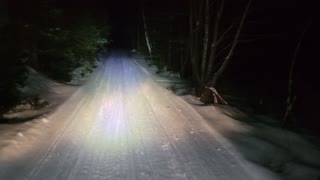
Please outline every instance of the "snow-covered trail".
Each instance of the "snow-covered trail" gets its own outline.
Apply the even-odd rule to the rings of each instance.
[[[0,179],[18,180],[23,179],[37,180],[62,179],[86,180],[105,179],[118,180],[131,179],[198,179],[232,180],[271,179],[268,175],[263,173],[242,159],[231,146],[212,129],[208,127],[203,119],[184,101],[157,83],[153,75],[143,66],[133,59],[118,52],[109,56],[104,65],[98,69],[87,84],[82,87],[65,103],[54,113],[50,117],[50,126],[44,136],[31,140],[29,146],[25,146],[21,152],[17,153],[13,152],[0,156]]]

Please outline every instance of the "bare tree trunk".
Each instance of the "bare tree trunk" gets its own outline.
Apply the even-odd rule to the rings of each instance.
[[[168,52],[167,65],[169,68],[170,70],[172,67],[172,42],[170,39],[168,42]]]
[[[149,54],[152,60],[152,54],[153,56],[152,50],[152,46],[151,44],[149,35],[148,30],[146,19],[144,7],[142,4],[142,17],[143,21],[144,29],[145,38]]]
[[[203,48],[202,60],[201,71],[201,78],[202,82],[204,82],[206,78],[205,76],[206,76],[207,57],[209,33],[209,25],[210,27],[209,20],[209,14],[210,16],[209,7],[209,0],[205,0],[205,24],[204,31]]]
[[[307,23],[301,35],[294,52],[291,63],[289,72],[288,91],[288,95],[286,103],[287,104],[286,109],[286,111],[283,118],[283,122],[282,125],[283,127],[287,125],[288,119],[289,116],[292,110],[296,100],[296,95],[294,95],[293,91],[294,75],[294,71],[298,54],[301,47],[302,42],[305,35],[308,29],[311,24],[311,21]]]
[[[139,27],[140,23],[138,23],[137,28],[137,49],[140,49],[140,28]]]
[[[216,52],[218,44],[219,27],[222,15],[224,8],[224,0],[222,0],[219,8],[215,23],[214,28],[213,40],[211,46],[211,52],[209,58],[208,66],[207,67],[207,73],[206,75],[208,79],[211,75],[213,70],[213,66],[215,61],[216,56]]]
[[[222,64],[216,73],[215,73],[211,83],[212,83],[213,86],[215,86],[219,78],[225,70],[227,66],[228,65],[230,60],[234,53],[235,49],[237,46],[239,42],[239,38],[243,28],[245,21],[247,17],[248,12],[252,2],[252,0],[248,0],[250,1],[248,2],[245,10],[241,19],[240,24],[237,31],[233,41],[232,45],[228,54],[224,60]]]
[[[197,29],[199,24],[198,25],[198,21],[195,28],[194,25],[195,15],[194,6],[194,2],[193,0],[189,0],[189,6],[190,10],[189,19],[189,38],[190,58],[192,66],[192,71],[193,77],[197,84],[201,84],[201,82],[198,69],[198,65],[196,59],[197,54],[196,56],[195,50],[197,47],[197,42],[196,44],[197,38],[194,34],[199,34],[193,29]]]
[[[194,28],[193,23],[194,23],[193,20],[193,0],[189,0],[189,47],[188,47],[190,59],[192,59],[193,55],[193,26]]]

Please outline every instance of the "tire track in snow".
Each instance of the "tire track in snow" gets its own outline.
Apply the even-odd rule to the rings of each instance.
[[[230,168],[225,168],[226,164],[233,165],[238,163],[234,160],[230,161],[230,154],[227,155],[228,158],[225,158],[223,151],[228,152],[224,147],[220,145],[220,143],[216,141],[214,137],[203,134],[204,133],[199,134],[199,124],[192,125],[196,127],[186,127],[187,131],[192,132],[192,136],[195,138],[189,138],[191,141],[185,146],[194,149],[191,151],[198,152],[193,154],[193,157],[198,157],[199,160],[203,159],[201,164],[204,164],[201,169],[207,169],[207,167],[211,167],[215,170],[208,173],[210,174],[204,175],[203,180],[210,176],[213,177],[216,175],[216,179],[229,179],[230,174],[232,174],[232,171],[230,171]],[[178,115],[179,117],[174,118],[166,117],[162,115],[167,113],[158,113],[159,119],[161,120],[170,119],[174,121],[175,119],[188,121],[191,120],[187,118],[178,111],[177,113],[171,113],[171,115]],[[175,107],[176,110],[178,110],[177,105],[182,103],[173,103],[171,100],[175,98],[179,99],[179,97],[175,97],[170,99],[166,96],[162,98],[167,100],[163,103],[169,102],[169,107]],[[250,179],[249,175],[245,173],[235,173],[232,177],[240,179]],[[151,80],[152,87],[151,85],[153,91],[157,91],[157,94],[164,94],[158,86]],[[208,155],[207,158],[201,158],[197,155]],[[203,120],[199,115],[194,119]],[[164,129],[168,131],[170,128],[170,126],[166,126]],[[161,104],[159,100],[156,100],[156,105]],[[169,94],[168,90],[163,89],[163,91]],[[164,124],[171,124],[167,120]],[[136,62],[134,63],[138,66],[141,66]],[[214,147],[218,145],[221,148]],[[188,104],[184,103],[188,108]],[[168,112],[172,111],[169,108]],[[183,113],[189,113],[187,111]],[[211,141],[207,140],[211,138]],[[218,152],[214,152],[218,149]],[[240,171],[244,171],[241,168]],[[160,96],[155,96],[158,98]],[[178,108],[181,110],[182,108]],[[207,128],[201,127],[205,129]],[[192,170],[193,168],[189,168]],[[187,155],[188,153],[184,154]],[[148,101],[151,102],[151,100]],[[192,161],[195,162],[195,160]],[[211,173],[214,172],[214,174]]]

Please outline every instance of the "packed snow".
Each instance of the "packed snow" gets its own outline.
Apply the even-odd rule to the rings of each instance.
[[[174,80],[156,75],[146,64],[142,59],[129,57],[121,53],[114,53],[105,58],[105,63],[95,71],[85,85],[78,88],[56,83],[36,74],[33,78],[44,78],[40,80],[36,79],[29,81],[37,84],[38,89],[51,104],[57,104],[73,93],[71,97],[57,108],[32,120],[17,124],[0,125],[0,179],[40,179],[73,179],[77,180],[86,179],[190,179],[244,180],[313,179],[319,178],[319,150],[296,134],[272,128],[262,124],[246,124],[234,119],[239,118],[249,118],[245,114],[230,106],[204,106],[194,97],[185,93],[189,90],[183,88],[178,95],[171,90],[172,85],[183,84],[176,75],[170,77]],[[180,87],[175,87],[176,93]]]

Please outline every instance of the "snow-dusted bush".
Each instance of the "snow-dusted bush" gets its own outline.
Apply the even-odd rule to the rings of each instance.
[[[82,12],[77,15],[72,17],[67,15],[62,9],[50,9],[54,7],[33,6],[32,18],[23,12],[16,14],[18,21],[13,18],[8,24],[1,26],[0,33],[0,53],[1,57],[0,64],[1,69],[0,72],[0,115],[20,102],[29,96],[21,96],[21,92],[17,90],[23,86],[26,79],[25,74],[25,67],[28,65],[54,79],[64,81],[70,81],[77,71],[84,76],[92,71],[92,67],[94,67],[97,59],[97,53],[108,41],[108,28],[105,24],[101,24],[88,14]],[[64,11],[73,11],[69,9]]]

